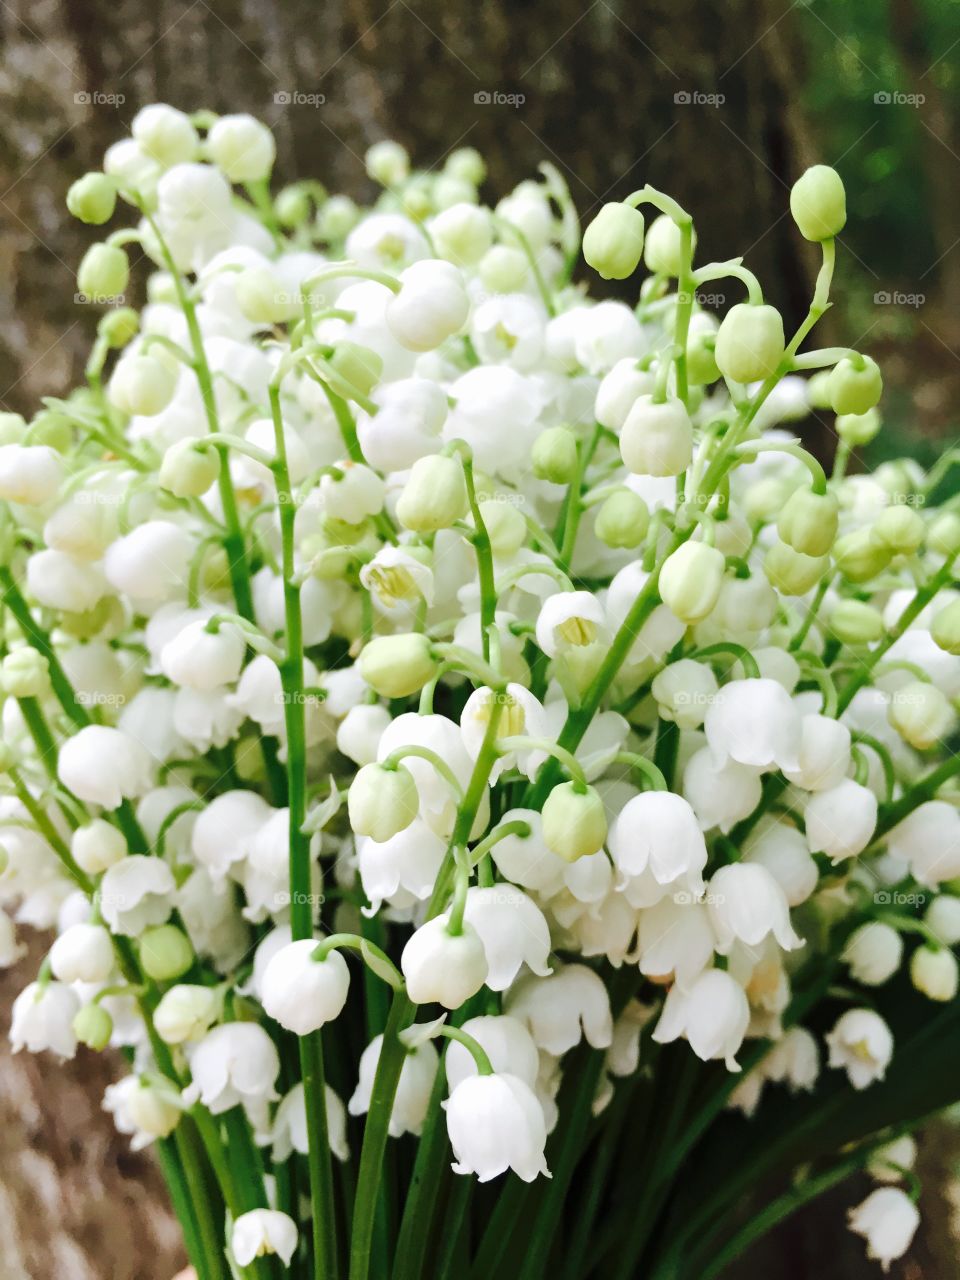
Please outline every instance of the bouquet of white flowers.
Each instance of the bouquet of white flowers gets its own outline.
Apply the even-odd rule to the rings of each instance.
[[[881,372],[866,354],[805,343],[827,302],[846,195],[836,172],[817,165],[792,188],[792,217],[824,257],[809,313],[792,337],[740,258],[697,266],[690,214],[650,186],[600,210],[583,235],[582,256],[604,278],[627,279],[645,263],[637,304],[594,300],[571,279],[582,247],[577,216],[561,176],[550,164],[491,208],[479,202],[483,158],[461,148],[435,173],[412,172],[399,145],[376,144],[366,166],[384,192],[367,210],[309,180],[269,194],[275,143],[263,123],[151,105],[68,195],[71,212],[98,226],[123,202],[138,220],[91,247],[79,267],[79,292],[105,310],[82,387],[34,416],[0,415],[0,588],[4,594],[0,814],[2,961],[18,957],[13,920],[57,933],[45,962],[13,1007],[13,1047],[61,1055],[118,1046],[131,1066],[103,1101],[122,1133],[158,1152],[198,1280],[293,1275],[317,1280],[467,1276],[709,1280],[762,1231],[857,1168],[879,1183],[849,1221],[884,1266],[907,1250],[918,1221],[911,1127],[958,1096],[960,891],[960,757],[952,751],[960,692],[960,505],[933,499],[955,450],[927,474],[909,460],[848,477],[848,457],[880,429]],[[839,446],[829,474],[788,429],[815,408],[834,413]],[[719,323],[699,300],[719,280],[746,292]],[[153,264],[141,312],[124,304],[133,256]]]

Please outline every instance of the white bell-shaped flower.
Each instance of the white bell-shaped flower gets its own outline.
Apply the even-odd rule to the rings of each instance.
[[[499,705],[500,714],[497,729],[497,740],[513,736],[543,737],[546,731],[546,716],[542,704],[521,684],[510,682],[503,693],[484,687],[475,690],[468,698],[461,714],[460,725],[466,750],[472,760],[477,760],[494,708]],[[532,780],[546,757],[546,753],[536,750],[522,749],[505,753],[498,758],[490,774],[490,784],[496,782],[503,770],[515,765]]]
[[[51,981],[46,983],[33,982],[23,989],[13,1003],[9,1037],[13,1053],[18,1052],[25,1048],[32,1053],[49,1050],[62,1059],[72,1058],[76,1053],[77,1041],[72,1024],[81,1004],[71,988],[59,982]]]
[[[806,1028],[795,1026],[788,1029],[774,1045],[762,1064],[765,1077],[773,1082],[786,1083],[791,1092],[812,1091],[820,1073],[820,1051],[815,1037]]]
[[[751,838],[743,854],[744,862],[758,864],[766,868],[783,889],[789,906],[794,907],[806,901],[816,889],[819,878],[819,870],[803,836],[797,829],[782,822],[775,822],[768,825]]]
[[[26,579],[31,596],[41,605],[70,612],[86,612],[95,608],[109,591],[109,586],[100,568],[86,563],[59,550],[47,549],[33,553],[27,562]]]
[[[256,1115],[264,1111],[266,1103],[277,1099],[275,1085],[280,1069],[280,1059],[274,1043],[264,1028],[254,1022],[233,1022],[221,1025],[211,1030],[196,1047],[190,1058],[191,1084],[185,1092],[185,1100],[189,1103],[197,1099],[214,1115],[219,1115],[238,1105],[243,1105]]]
[[[384,472],[408,470],[419,458],[438,451],[442,446],[441,433],[448,411],[446,395],[439,384],[424,378],[408,378],[377,386],[371,397],[380,408],[375,415],[358,415],[357,430],[364,456],[371,465]]]
[[[389,1136],[399,1137],[406,1133],[419,1135],[425,1121],[439,1061],[438,1053],[432,1042],[426,1041],[409,1050],[405,1056],[394,1098],[389,1124]],[[367,1045],[360,1058],[358,1084],[347,1105],[348,1113],[353,1116],[365,1115],[369,1108],[384,1036],[378,1035]]]
[[[722,687],[708,708],[704,724],[707,741],[719,766],[729,759],[763,772],[775,769],[794,769],[798,768],[801,733],[801,718],[789,694],[778,681],[761,677],[733,681]]]
[[[921,884],[931,888],[960,875],[960,811],[946,801],[932,800],[920,805],[890,832],[887,841],[888,854],[906,863],[915,879]]]
[[[451,1168],[458,1174],[476,1174],[481,1184],[511,1169],[525,1182],[531,1182],[541,1175],[550,1176],[544,1156],[547,1133],[543,1110],[531,1087],[523,1080],[509,1073],[468,1076],[457,1085],[443,1105],[446,1112],[448,1134],[456,1159]]]
[[[246,649],[244,638],[238,628],[229,624],[222,625],[214,632],[208,630],[205,620],[191,621],[166,643],[160,655],[160,665],[164,675],[174,684],[203,692],[210,692],[232,683],[239,677]]]
[[[433,569],[401,547],[385,545],[361,568],[359,577],[362,585],[370,592],[375,605],[384,614],[397,618],[411,617],[424,601],[429,607],[433,602],[435,590]]]
[[[739,862],[720,867],[708,883],[708,907],[717,939],[717,950],[722,956],[729,953],[737,941],[756,947],[771,934],[782,949],[791,950],[801,946],[802,942],[791,925],[786,895],[771,873],[759,864]]]
[[[465,921],[461,933],[451,934],[448,929],[449,916],[445,915],[428,921],[417,930],[407,942],[401,955],[401,968],[406,981],[408,997],[416,1004],[437,1002],[449,1009],[457,1009],[483,986],[488,974],[488,962],[480,936],[474,927]]]
[[[883,921],[869,921],[855,930],[847,940],[841,958],[849,967],[851,975],[857,982],[870,986],[879,986],[889,980],[899,969],[902,961],[904,948],[901,936],[893,926]]]
[[[361,766],[376,761],[380,739],[392,720],[388,709],[382,705],[363,703],[351,708],[338,726],[336,736],[337,749],[356,764]]]
[[[863,1237],[866,1242],[868,1258],[880,1262],[884,1272],[889,1271],[891,1262],[906,1255],[920,1222],[920,1213],[908,1194],[897,1187],[883,1187],[875,1190],[856,1207],[848,1210],[848,1224],[851,1231]]]
[[[55,498],[63,475],[62,463],[59,455],[54,449],[44,445],[25,445],[11,443],[0,446],[0,500],[26,506],[41,506]]]
[[[87,725],[63,741],[57,761],[57,772],[61,782],[77,797],[89,803],[98,804],[107,809],[116,809],[126,799],[136,798],[150,788],[153,778],[154,762],[141,744],[121,730],[99,725]]]
[[[231,1249],[234,1260],[239,1267],[246,1268],[262,1257],[276,1254],[285,1265],[289,1266],[297,1246],[299,1236],[298,1227],[292,1218],[278,1210],[259,1208],[243,1213],[235,1219],[231,1233]]]
[[[438,835],[419,817],[406,828],[382,843],[367,837],[357,841],[357,866],[364,892],[370,903],[369,914],[377,912],[384,900],[397,907],[406,907],[417,901],[424,901],[430,897],[446,851],[447,841]]]
[[[488,887],[472,887],[467,891],[464,919],[478,934],[487,960],[488,970],[486,985],[493,991],[505,991],[525,967],[537,975],[546,976],[552,971],[548,962],[551,946],[549,927],[543,914],[532,899],[511,884],[502,882]]]
[[[393,336],[403,347],[413,351],[430,351],[461,329],[468,316],[470,304],[460,271],[450,263],[439,259],[424,259],[407,268],[401,275],[401,288],[386,306],[386,322]]]
[[[702,832],[694,810],[686,800],[672,792],[648,791],[633,797],[623,807],[612,825],[607,843],[618,872],[627,881],[645,877],[661,887],[670,886],[684,887],[695,893],[702,889],[702,872],[707,860],[707,851]]]
[[[318,944],[315,939],[305,939],[292,942],[277,952],[269,962],[262,978],[261,995],[264,1010],[285,1028],[301,1036],[309,1034],[339,1016],[346,1002],[349,988],[349,971],[345,960],[336,949],[331,949],[321,961],[313,957]]]
[[[606,621],[604,609],[595,594],[585,591],[557,592],[545,600],[538,616],[536,626],[536,640],[540,649],[553,659],[568,649],[581,648],[604,639],[606,634]]]
[[[559,1057],[584,1039],[595,1048],[608,1048],[611,1042],[613,1026],[608,992],[601,978],[584,964],[559,965],[548,978],[529,975],[520,978],[509,991],[504,1002],[504,1012],[526,1024],[537,1046]]]
[[[299,1081],[281,1100],[275,1113],[271,1138],[274,1164],[285,1162],[293,1152],[306,1157],[309,1152],[309,1144],[304,1084]],[[341,1097],[326,1083],[325,1093],[327,1132],[331,1153],[343,1163],[350,1159],[350,1152],[347,1137],[347,1117],[346,1108]]]
[[[804,819],[808,844],[812,852],[824,852],[836,863],[859,854],[869,844],[876,826],[878,807],[877,799],[873,791],[851,779],[846,778],[829,790],[817,791],[812,794],[804,810]]]
[[[424,747],[436,754],[445,762],[463,789],[468,785],[473,769],[473,761],[465,746],[462,730],[453,720],[438,714],[421,716],[415,713],[405,713],[395,718],[381,736],[377,752],[378,760],[382,762],[395,752],[411,746]],[[456,817],[458,798],[449,782],[429,760],[409,754],[402,760],[402,767],[413,776],[419,801],[420,815],[434,831],[443,836],[449,835]]]
[[[114,970],[114,955],[109,933],[102,925],[84,922],[72,924],[53,943],[49,955],[52,972],[57,979],[67,983],[78,982],[105,983]]]
[[[651,692],[657,704],[660,717],[678,724],[681,729],[695,729],[702,725],[707,711],[718,691],[718,681],[712,669],[704,662],[699,662],[692,659],[679,659],[663,668],[655,677],[651,686]]]
[[[842,722],[820,714],[806,714],[801,718],[801,733],[797,769],[785,768],[784,774],[790,782],[808,791],[830,790],[846,777],[851,761],[851,736],[849,728]]]
[[[711,748],[705,746],[691,756],[683,772],[683,795],[693,808],[704,832],[717,826],[725,835],[740,821],[750,815],[761,800],[762,788],[760,777],[755,770],[729,759],[718,768]]]
[[[716,937],[706,905],[687,895],[679,894],[673,897],[667,896],[658,903],[640,912],[638,938],[641,973],[653,978],[662,979],[672,976],[682,989],[688,989],[711,963],[716,945]]]
[[[192,852],[195,859],[215,879],[223,879],[231,873],[231,869],[244,860],[248,841],[274,812],[269,805],[258,793],[248,790],[225,791],[214,798],[199,815],[193,827],[191,836]]]
[[[194,550],[194,540],[190,533],[180,525],[166,520],[149,520],[108,546],[104,559],[104,570],[111,585],[135,601],[150,605],[160,604],[181,594],[186,586],[190,560]]]
[[[677,983],[670,989],[652,1039],[659,1043],[668,1043],[680,1038],[686,1039],[697,1056],[704,1061],[723,1059],[729,1071],[740,1071],[736,1056],[748,1028],[750,1013],[747,997],[742,987],[729,973],[718,969],[710,969],[699,976],[686,992]]]
[[[143,855],[130,855],[111,867],[105,872],[100,884],[100,907],[104,919],[113,933],[135,937],[149,927],[165,923],[172,911],[177,887],[173,873],[168,865],[159,858]]]
[[[476,1039],[488,1056],[495,1072],[509,1074],[524,1080],[532,1089],[536,1085],[540,1069],[540,1057],[530,1032],[517,1018],[507,1015],[485,1015],[469,1019],[462,1024],[462,1030]],[[450,1040],[447,1046],[445,1058],[445,1069],[448,1088],[451,1094],[461,1081],[478,1073],[476,1061],[468,1049],[457,1041]]]
[[[528,835],[513,833],[498,841],[491,850],[491,856],[500,873],[505,879],[549,898],[560,889],[567,871],[581,868],[592,859],[584,857],[573,864],[568,864],[548,848],[542,837],[541,815],[536,810],[514,809],[503,814],[502,823],[521,821],[527,823],[530,829]]]
[[[845,1011],[825,1038],[829,1049],[829,1066],[845,1069],[853,1089],[861,1090],[878,1080],[882,1080],[893,1054],[894,1040],[889,1027],[882,1017],[871,1009],[856,1008]]]
[[[219,1014],[221,999],[215,988],[192,984],[178,984],[164,993],[154,1012],[154,1027],[163,1041],[168,1044],[179,1044],[200,1039],[208,1030]]]
[[[131,1149],[136,1152],[143,1149],[158,1138],[165,1138],[175,1129],[181,1118],[183,1109],[180,1096],[173,1085],[159,1080],[147,1081],[138,1076],[130,1075],[106,1087],[103,1100],[103,1109],[111,1114],[118,1132],[131,1137]]]

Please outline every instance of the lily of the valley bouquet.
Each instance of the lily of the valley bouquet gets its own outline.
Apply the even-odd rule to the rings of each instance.
[[[192,116],[158,104],[68,193],[70,211],[93,226],[128,208],[131,222],[88,250],[77,275],[83,299],[105,306],[83,387],[33,417],[0,416],[0,585],[3,593],[2,954],[19,956],[14,921],[57,933],[40,970],[13,1007],[13,1047],[66,1057],[116,1046],[130,1067],[103,1099],[121,1132],[157,1151],[198,1279],[487,1277],[709,1280],[765,1229],[857,1169],[876,1185],[851,1197],[850,1226],[884,1267],[907,1250],[919,1219],[913,1126],[960,1095],[957,943],[960,933],[960,757],[951,751],[960,685],[959,506],[932,501],[953,453],[928,474],[909,460],[848,476],[850,452],[880,430],[881,372],[867,354],[809,341],[827,303],[846,195],[836,172],[818,165],[796,182],[789,203],[799,233],[823,251],[810,313],[792,335],[740,259],[697,265],[691,215],[650,186],[600,210],[583,235],[582,257],[603,278],[637,277],[636,304],[596,300],[571,280],[582,248],[576,215],[559,173],[548,165],[490,209],[479,201],[482,157],[458,149],[438,173],[411,172],[401,147],[378,143],[366,161],[384,193],[367,209],[306,180],[270,196],[273,137],[251,116]],[[837,454],[827,471],[790,431],[813,407],[836,415]],[[152,267],[141,312],[124,304],[131,269]],[[719,322],[697,299],[718,289],[740,296]]]

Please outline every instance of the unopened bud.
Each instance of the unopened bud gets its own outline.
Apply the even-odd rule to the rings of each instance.
[[[927,538],[928,549],[938,554],[948,558],[956,556],[960,551],[960,514],[953,512],[945,512],[935,518],[928,531]]]
[[[949,732],[956,718],[950,703],[940,689],[926,681],[913,681],[892,693],[888,709],[888,719],[891,724],[909,745],[920,751],[928,750],[940,743]]]
[[[377,637],[369,641],[362,650],[358,662],[359,671],[365,681],[380,696],[388,698],[405,698],[417,692],[437,673],[438,665],[427,637],[419,632],[399,635]]]
[[[830,373],[828,388],[831,407],[835,413],[843,415],[847,414],[862,415],[874,408],[881,398],[883,387],[882,376],[878,365],[869,357],[861,355],[842,358]]]
[[[955,656],[960,656],[960,600],[955,600],[935,616],[931,628],[931,634],[936,644],[945,651]]]
[[[4,691],[10,696],[16,698],[33,698],[42,696],[47,690],[49,683],[49,664],[47,658],[29,645],[16,650],[5,657],[2,664],[2,683]]]
[[[884,570],[890,563],[893,554],[890,549],[874,540],[866,528],[841,536],[834,545],[834,556],[837,567],[848,580],[855,583],[865,583]]]
[[[614,548],[631,549],[637,547],[644,539],[648,530],[650,517],[647,505],[642,498],[631,490],[624,488],[610,495],[599,508],[594,525],[596,536],[606,545]]]
[[[870,443],[876,436],[880,430],[881,422],[880,417],[876,409],[871,409],[862,414],[839,414],[836,419],[836,432],[844,442],[853,447],[859,447]]]
[[[378,762],[362,766],[355,776],[348,792],[348,811],[351,828],[358,835],[368,835],[380,844],[407,828],[418,814],[419,796],[413,776],[403,765],[388,769]]]
[[[174,980],[182,976],[190,969],[194,961],[194,949],[189,939],[181,929],[171,923],[147,929],[141,936],[139,944],[140,961],[145,973],[155,981],[162,982]]]
[[[602,848],[607,834],[607,822],[602,801],[596,790],[591,786],[584,787],[573,782],[556,785],[547,797],[542,810],[542,834],[547,847],[568,862],[596,853]]]
[[[928,945],[922,945],[916,950],[911,958],[910,967],[911,980],[915,988],[930,999],[940,1002],[950,1002],[955,998],[958,988],[958,962],[953,952],[944,946],[935,948]]]
[[[624,279],[633,274],[639,264],[643,250],[644,236],[644,218],[639,210],[618,202],[604,204],[590,223],[583,237],[583,257],[605,279]]]
[[[120,349],[126,346],[136,335],[139,329],[139,315],[133,308],[123,307],[109,312],[102,316],[98,324],[98,333],[112,349]]]
[[[790,196],[791,213],[802,235],[807,239],[814,242],[824,241],[837,235],[844,227],[846,220],[845,190],[840,176],[833,168],[823,165],[815,165],[808,169],[793,185]]]
[[[198,448],[194,441],[186,439],[177,442],[169,447],[164,455],[159,472],[159,482],[162,487],[180,498],[199,497],[205,494],[220,474],[220,457],[214,448]]]
[[[677,278],[681,272],[681,248],[682,242],[680,229],[668,214],[662,214],[653,220],[646,232],[643,253],[645,264],[651,272]],[[691,248],[695,247],[695,235],[691,232]]]
[[[450,527],[467,514],[469,503],[463,468],[459,458],[438,454],[425,456],[416,460],[397,502],[396,510],[397,518],[404,527],[420,534],[426,534]]]
[[[578,461],[577,437],[574,432],[562,425],[543,430],[532,444],[531,461],[534,473],[539,478],[557,484],[569,484],[576,472]]]
[[[113,1031],[113,1021],[109,1013],[98,1003],[91,1003],[82,1007],[73,1018],[72,1028],[78,1042],[97,1052],[103,1051],[109,1044]]]
[[[833,494],[818,494],[806,488],[801,488],[794,491],[782,509],[777,524],[778,532],[782,540],[798,552],[815,557],[826,555],[832,547],[837,534],[838,524],[838,503]]]
[[[702,621],[716,605],[724,579],[725,561],[723,554],[714,547],[701,542],[688,541],[683,544],[666,559],[661,569],[658,582],[661,598],[675,616],[688,625]]]
[[[852,600],[844,600],[837,605],[829,616],[829,628],[833,635],[844,644],[853,645],[870,644],[880,639],[884,633],[883,616],[877,608],[863,602]]]
[[[338,376],[351,391],[367,398],[382,377],[383,363],[381,356],[370,348],[346,341],[337,344],[329,363]]]
[[[723,374],[735,382],[744,384],[766,379],[775,373],[784,355],[785,347],[783,323],[779,312],[771,305],[742,303],[733,306],[722,321],[716,337],[715,348],[716,363]]]
[[[395,187],[403,183],[409,175],[409,157],[404,147],[394,140],[383,140],[372,145],[366,152],[365,161],[367,174],[375,181],[386,187]]]
[[[764,558],[763,569],[768,581],[781,593],[788,596],[799,596],[805,594],[819,584],[830,563],[827,556],[811,556],[795,550],[784,542],[778,541],[769,548]]]
[[[80,263],[77,276],[78,289],[86,297],[95,301],[100,301],[122,295],[127,287],[129,280],[129,264],[127,256],[122,248],[99,242],[89,248]]]
[[[887,508],[881,513],[873,524],[870,531],[872,538],[895,554],[911,555],[921,547],[926,537],[926,525],[918,513],[905,504],[898,504]]]
[[[74,182],[68,190],[66,200],[68,210],[72,216],[89,225],[102,225],[112,217],[116,204],[116,187],[114,182],[101,172],[90,172]]]

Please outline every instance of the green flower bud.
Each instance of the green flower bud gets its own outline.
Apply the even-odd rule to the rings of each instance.
[[[49,686],[49,664],[47,658],[29,645],[8,654],[2,661],[2,684],[5,692],[10,696],[16,698],[34,698],[44,696]]]
[[[218,478],[221,467],[220,457],[214,448],[199,448],[193,440],[185,439],[175,443],[166,450],[159,471],[159,482],[161,487],[181,498],[202,496]]]
[[[439,256],[458,265],[476,264],[490,250],[492,238],[492,227],[489,212],[473,204],[461,202],[447,209],[434,219],[430,228],[436,250]]]
[[[607,833],[607,822],[603,804],[598,792],[591,786],[584,787],[573,781],[554,786],[543,805],[542,812],[542,834],[547,847],[568,862],[597,853],[603,846]]]
[[[843,643],[854,646],[870,644],[880,639],[884,633],[884,626],[881,611],[870,605],[856,600],[844,600],[839,603],[830,614],[829,627],[833,635]]]
[[[837,416],[835,425],[837,433],[844,442],[853,447],[863,446],[871,442],[879,432],[881,424],[879,415],[874,408],[862,414],[842,414]]]
[[[99,172],[90,172],[74,182],[68,190],[66,200],[68,210],[72,216],[89,225],[102,225],[112,217],[116,204],[116,188],[114,182],[104,174]]]
[[[365,164],[368,176],[385,187],[395,187],[404,182],[408,176],[410,165],[408,153],[400,143],[387,139],[374,144],[366,151]]]
[[[304,225],[310,216],[311,205],[309,196],[303,188],[297,185],[292,185],[282,189],[275,198],[274,207],[277,218],[281,225],[287,228],[296,228]]]
[[[456,148],[449,156],[444,163],[444,173],[469,183],[475,187],[480,187],[486,176],[486,165],[482,156],[475,148],[469,147]]]
[[[344,544],[328,545],[321,534],[317,546],[309,552],[309,573],[320,581],[336,581],[345,577],[354,559],[354,552],[350,546]],[[308,558],[306,545],[303,550],[305,559]]]
[[[396,513],[401,524],[412,531],[423,534],[450,527],[457,521],[463,519],[469,509],[469,502],[462,464],[459,458],[439,454],[422,457],[416,460],[397,502]]]
[[[712,317],[704,313],[695,313],[691,320],[687,346],[687,367],[688,381],[691,386],[705,386],[716,382],[721,376],[716,362],[715,353],[717,326]]]
[[[506,293],[520,291],[525,285],[529,270],[529,264],[525,254],[520,250],[509,246],[495,245],[482,258],[478,268],[480,279],[485,289],[492,293]]]
[[[624,279],[633,274],[639,264],[643,250],[644,236],[644,218],[639,210],[618,202],[604,204],[584,233],[582,245],[584,260],[605,279]]]
[[[421,174],[413,177],[403,185],[401,203],[404,213],[416,221],[422,221],[435,212],[433,193],[434,184],[429,175]]]
[[[662,214],[653,220],[646,232],[643,253],[645,264],[651,272],[672,277],[678,277],[681,270],[681,232],[674,220],[668,214]],[[691,237],[691,248],[695,247],[696,241],[695,232]]]
[[[750,484],[746,490],[743,499],[745,515],[750,522],[766,524],[776,519],[788,499],[789,490],[783,480],[773,477],[768,477]]]
[[[785,345],[782,317],[772,305],[742,303],[733,306],[722,321],[716,337],[715,350],[716,363],[725,376],[738,383],[749,383],[766,379],[775,373],[784,355]]]
[[[512,555],[519,550],[526,540],[527,530],[526,522],[516,502],[496,497],[491,497],[479,503],[480,513],[495,555],[505,557]],[[519,501],[523,501],[522,495],[510,495]]]
[[[889,549],[896,554],[911,555],[922,546],[926,536],[926,524],[917,512],[905,504],[897,504],[886,508],[877,518],[870,531],[872,538],[879,544]]]
[[[149,978],[159,982],[172,981],[184,975],[191,967],[194,961],[194,949],[188,937],[180,928],[172,924],[165,924],[147,929],[140,937],[139,951],[142,968]]]
[[[79,292],[90,300],[99,301],[120,297],[126,289],[129,282],[129,264],[127,256],[122,248],[98,242],[88,249],[78,268],[77,280]]]
[[[218,166],[231,183],[250,183],[263,182],[269,178],[276,156],[276,147],[272,132],[266,125],[247,113],[225,115],[214,122],[206,137],[206,152],[213,163]]]
[[[936,644],[945,651],[955,656],[960,656],[960,599],[944,607],[935,617],[931,629],[932,636]]]
[[[339,241],[344,239],[356,224],[359,217],[359,211],[353,200],[345,195],[332,195],[325,201],[318,215],[318,229],[322,237],[328,241]]]
[[[123,307],[107,313],[101,317],[97,329],[98,333],[108,344],[113,349],[120,349],[126,346],[136,335],[139,329],[139,315],[133,308]]]
[[[64,453],[71,447],[73,440],[73,429],[69,419],[64,415],[54,410],[42,410],[34,416],[31,422],[29,432],[31,444],[46,445],[60,453]]]
[[[26,421],[20,414],[11,412],[2,412],[0,416],[0,445],[16,443],[21,443],[26,435],[27,429]]]
[[[97,1052],[103,1051],[108,1045],[113,1032],[113,1021],[109,1013],[98,1003],[91,1003],[84,1006],[78,1011],[73,1020],[72,1029],[79,1043]]]
[[[939,688],[927,681],[913,681],[892,693],[887,714],[890,724],[910,746],[919,751],[928,750],[936,746],[948,735],[956,720],[955,714],[949,701]]]
[[[246,319],[257,325],[275,325],[284,324],[299,314],[301,305],[296,292],[284,287],[272,271],[266,268],[252,267],[238,273],[235,286],[235,296],[240,310]]]
[[[124,858],[128,852],[127,843],[122,833],[103,818],[95,818],[89,823],[78,828],[73,834],[71,841],[71,851],[74,859],[80,868],[89,875],[99,875]]]
[[[419,794],[412,774],[402,765],[389,769],[378,763],[371,763],[361,767],[355,776],[348,792],[348,812],[351,827],[356,834],[369,836],[382,843],[408,827],[417,815],[419,808]]]
[[[344,341],[337,344],[329,363],[338,377],[345,385],[345,389],[349,398],[356,394],[368,398],[381,377],[383,370],[383,361],[378,353],[367,347],[348,341]]]
[[[531,460],[534,473],[539,478],[557,484],[569,484],[576,472],[578,461],[578,444],[576,434],[568,428],[560,426],[545,429],[535,440],[531,452]]]
[[[771,585],[786,596],[797,596],[805,594],[820,583],[829,565],[829,558],[825,556],[810,556],[795,550],[784,542],[778,541],[769,548],[763,561],[763,570]]]
[[[837,534],[839,514],[837,499],[832,493],[818,494],[802,486],[792,494],[782,509],[776,525],[781,539],[795,550],[809,556],[817,557],[827,554],[832,547]]]
[[[832,408],[829,387],[832,370],[825,369],[814,372],[807,382],[807,396],[811,408],[821,410],[828,410]]]
[[[661,598],[675,616],[688,625],[703,621],[716,605],[724,579],[725,561],[723,554],[714,547],[701,542],[689,541],[683,544],[666,559],[660,571],[658,586]]]
[[[955,1000],[960,982],[960,966],[954,953],[946,946],[933,947],[927,943],[915,949],[910,962],[910,977],[915,989],[932,1000],[946,1003]]]
[[[845,190],[839,174],[833,169],[824,165],[815,165],[807,170],[793,185],[790,196],[790,206],[793,217],[803,237],[814,242],[824,241],[837,235],[844,227],[846,220]]]
[[[406,698],[417,692],[435,676],[439,665],[427,637],[419,633],[375,637],[365,645],[359,656],[358,665],[361,676],[380,696],[388,698]]]
[[[861,415],[874,408],[881,398],[883,387],[882,376],[878,365],[870,357],[860,355],[841,359],[829,374],[828,392],[831,406],[835,413]]]
[[[862,529],[843,536],[834,544],[834,555],[837,567],[848,580],[855,583],[867,582],[881,572],[889,565],[893,553],[885,546],[874,541],[869,530]]]
[[[594,525],[595,532],[600,541],[612,548],[631,549],[640,545],[647,533],[650,518],[648,506],[641,497],[630,489],[623,488],[610,495],[599,508]]]
[[[928,549],[942,556],[951,557],[960,553],[960,514],[953,512],[944,512],[935,518],[928,530],[927,539]]]

